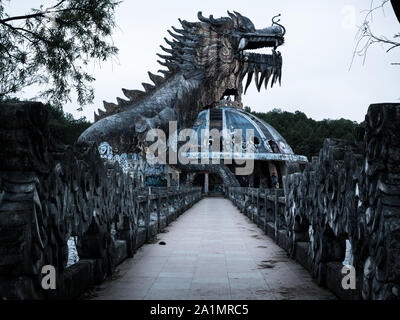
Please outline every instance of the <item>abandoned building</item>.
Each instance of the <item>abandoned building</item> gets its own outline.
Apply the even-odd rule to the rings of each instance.
[[[273,188],[271,177],[276,176],[277,181],[274,186],[281,187],[283,182],[282,178],[286,175],[286,169],[287,163],[293,164],[304,165],[307,161],[306,156],[295,155],[290,147],[282,136],[269,124],[249,113],[239,108],[228,107],[230,102],[224,102],[225,107],[218,107],[201,111],[193,127],[196,133],[198,140],[198,144],[201,145],[204,132],[208,134],[214,129],[221,133],[219,136],[220,140],[216,147],[220,150],[213,149],[214,138],[210,137],[210,150],[202,151],[200,147],[197,152],[188,152],[188,159],[207,159],[211,163],[225,163],[232,173],[235,173],[235,150],[224,151],[226,135],[231,140],[235,130],[239,130],[242,137],[241,141],[246,141],[246,130],[250,130],[254,135],[253,140],[254,146],[253,150],[254,164],[254,168],[250,174],[246,175],[235,175],[241,187],[269,188]],[[203,192],[221,192],[225,190],[224,181],[215,173],[209,174],[206,170],[205,172],[196,172],[191,181],[193,185],[203,187]]]

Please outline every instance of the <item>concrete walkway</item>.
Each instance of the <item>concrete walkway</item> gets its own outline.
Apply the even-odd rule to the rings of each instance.
[[[140,248],[133,258],[127,260],[119,266],[114,280],[106,282],[94,290],[93,299],[165,299],[169,300],[208,299],[228,300],[237,299],[335,299],[331,293],[315,284],[307,271],[294,261],[288,258],[285,251],[279,247],[246,217],[237,210],[229,200],[218,198],[206,198],[196,204],[169,226],[164,233],[159,234],[156,243],[147,244]],[[159,245],[162,240],[167,245]]]

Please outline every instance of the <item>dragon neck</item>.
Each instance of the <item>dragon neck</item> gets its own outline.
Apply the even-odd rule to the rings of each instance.
[[[95,122],[92,126],[81,135],[78,141],[93,141],[99,143],[106,141],[112,146],[117,145],[120,151],[129,152],[134,152],[145,140],[147,132],[152,129],[160,129],[167,133],[170,121],[177,121],[179,128],[187,128],[191,127],[203,105],[202,98],[202,89],[204,84],[201,77],[196,77],[186,78],[182,72],[178,71],[167,78],[161,83],[136,100],[126,104],[123,109],[116,113],[104,117]]]
[[[162,84],[156,87],[153,91],[148,94],[140,101],[136,104],[132,105],[131,110],[132,113],[139,113],[149,120],[159,116],[163,113],[174,113],[179,126],[186,126],[191,125],[196,118],[198,113],[203,106],[201,94],[201,90],[203,87],[203,81],[201,77],[196,77],[186,78],[182,71],[178,71],[172,75]],[[190,106],[191,112],[187,112],[188,106]],[[149,128],[154,128],[154,125],[150,124]],[[160,126],[163,127],[164,123]]]

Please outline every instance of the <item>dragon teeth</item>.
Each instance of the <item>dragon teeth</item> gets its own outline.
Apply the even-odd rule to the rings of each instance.
[[[258,92],[259,92],[261,87],[262,81],[261,83],[261,78],[259,78],[259,73],[257,69],[255,72],[255,81]]]
[[[248,74],[247,80],[244,93],[246,94],[248,88],[251,82],[253,75],[254,71],[252,69]]]
[[[267,71],[263,71],[261,74],[260,81],[258,89],[259,92],[260,90],[260,89],[264,80],[265,80]]]
[[[265,89],[267,89],[269,80],[271,75],[270,71],[268,68],[265,73]]]

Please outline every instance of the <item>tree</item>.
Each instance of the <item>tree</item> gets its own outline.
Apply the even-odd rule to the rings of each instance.
[[[112,0],[59,0],[54,6],[48,7],[41,6],[37,9],[33,9],[28,13],[16,16],[11,16],[5,12],[4,1],[0,1],[0,101],[13,96],[27,86],[35,84],[43,88],[39,95],[45,98],[55,106],[61,107],[62,103],[70,100],[70,94],[72,90],[76,91],[78,104],[83,105],[93,101],[93,89],[89,84],[95,79],[84,69],[91,60],[105,61],[117,54],[118,49],[112,44],[111,37],[112,31],[115,25],[114,18],[114,11],[119,2]]]
[[[73,145],[77,140],[81,133],[87,129],[91,124],[84,116],[79,119],[74,119],[71,113],[65,113],[62,109],[53,107],[46,103],[45,107],[48,111],[48,118],[49,128],[51,133],[55,140],[66,145]]]
[[[374,13],[378,10],[383,10],[391,3],[398,21],[400,22],[400,15],[399,0],[378,0],[380,1],[378,5],[374,4],[374,0],[371,0],[370,7],[369,9],[364,11],[365,15],[364,20],[359,29],[357,33],[357,41],[355,49],[353,53],[353,61],[356,56],[362,56],[365,62],[368,50],[370,46],[376,44],[380,44],[387,48],[385,52],[388,52],[395,48],[398,49],[400,48],[400,32],[394,34],[392,38],[389,38],[383,35],[378,36],[373,32],[371,28],[371,24],[373,21],[373,17]],[[392,65],[400,65],[400,63],[396,62]]]
[[[299,111],[292,113],[284,111],[276,108],[268,112],[253,112],[251,113],[273,126],[284,138],[293,149],[295,154],[304,155],[311,161],[312,157],[318,155],[323,143],[326,138],[336,138],[350,141],[354,141],[356,127],[360,124],[352,121],[343,119],[335,120],[327,120],[317,121],[307,117],[303,112]]]

